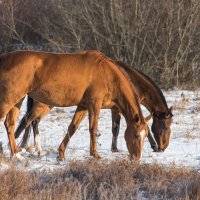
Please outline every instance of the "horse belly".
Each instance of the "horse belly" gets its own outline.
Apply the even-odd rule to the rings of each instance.
[[[52,106],[64,107],[76,105],[80,102],[83,96],[84,90],[84,88],[78,88],[74,86],[70,87],[59,86],[51,87],[47,86],[49,87],[42,87],[27,94],[37,101],[39,101]]]

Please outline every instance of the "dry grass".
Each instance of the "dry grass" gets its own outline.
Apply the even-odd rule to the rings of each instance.
[[[195,131],[198,130],[198,125],[199,124],[195,123],[192,128],[184,133],[182,133],[182,137],[185,138],[189,141],[190,140],[199,139],[200,137],[200,135],[199,134],[195,134]]]
[[[174,166],[166,167],[155,164],[142,164],[144,165],[135,164],[122,160],[107,163],[106,161],[98,161],[71,162],[69,168],[51,173],[30,173],[18,170],[14,166],[5,172],[0,172],[0,199],[63,199],[97,199],[101,200],[112,199],[163,199],[200,199],[200,174],[195,170],[183,168],[177,168]]]
[[[175,100],[174,104],[174,108],[178,111],[181,112],[185,111],[187,106],[190,105],[190,99],[186,97],[185,96],[182,92],[181,97],[181,99],[179,100]]]

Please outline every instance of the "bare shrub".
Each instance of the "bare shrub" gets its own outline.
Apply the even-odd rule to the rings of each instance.
[[[175,86],[196,89],[200,84],[200,53],[199,55],[200,43],[199,35],[200,27],[200,2],[197,0],[180,0],[176,1],[172,0],[156,0],[133,1],[129,0],[125,3],[120,0],[84,0],[80,1],[76,0],[43,0],[39,1],[23,0],[1,0],[0,7],[0,46],[2,52],[10,51],[16,49],[31,49],[51,51],[68,52],[77,51],[87,49],[96,49],[102,51],[112,58],[121,60],[141,70],[150,76],[163,87],[167,88]]]
[[[30,175],[28,173],[18,170],[14,169],[16,168],[12,168],[7,171],[2,173],[0,173],[0,182],[1,180],[0,189],[0,199],[4,200],[9,199],[13,199],[17,198],[18,194],[24,194],[26,195],[30,190],[32,185],[33,184],[29,182]]]
[[[88,160],[81,162],[72,161],[66,170],[58,170],[51,173],[43,172],[32,172],[30,173],[12,168],[5,172],[0,172],[0,190],[1,194],[0,199],[76,199],[123,199],[140,199],[144,198],[151,199],[200,199],[200,184],[199,180],[200,176],[196,170],[184,168],[178,168],[172,165],[168,167],[156,164],[145,164],[141,165],[124,160],[116,160],[111,162]]]

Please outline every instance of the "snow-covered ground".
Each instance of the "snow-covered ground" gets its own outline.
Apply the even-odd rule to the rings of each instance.
[[[199,170],[200,168],[200,91],[169,90],[171,91],[163,91],[169,107],[174,106],[174,114],[171,139],[169,147],[162,153],[158,153],[152,152],[147,138],[144,145],[142,163],[149,163],[174,164],[178,166],[186,166],[193,167]],[[28,170],[52,170],[66,167],[70,160],[94,159],[89,154],[89,142],[88,117],[86,117],[74,135],[71,139],[65,154],[65,161],[58,163],[56,159],[58,147],[64,136],[67,131],[67,128],[71,120],[76,107],[71,107],[69,108],[54,108],[40,123],[39,127],[43,152],[42,156],[39,159],[34,153],[22,152],[21,155],[25,158],[23,162],[16,163],[18,166]],[[128,152],[124,138],[124,132],[126,125],[124,119],[122,120],[118,142],[119,153],[111,153],[111,140],[112,136],[111,131],[111,115],[110,110],[101,110],[98,130],[99,134],[97,147],[102,159],[109,160],[119,158],[128,158]],[[6,131],[3,122],[0,122],[0,139],[3,143],[4,154],[9,157],[10,153]],[[26,103],[23,103],[22,110],[20,117],[25,113],[26,107]],[[7,164],[3,163],[0,163],[0,168],[5,168]],[[148,115],[147,111],[143,106],[144,116]],[[33,145],[33,136],[31,136],[30,144]],[[148,123],[151,127],[152,120]],[[19,144],[20,138],[17,141]]]

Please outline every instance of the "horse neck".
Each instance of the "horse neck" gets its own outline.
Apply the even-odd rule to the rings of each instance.
[[[144,119],[142,113],[139,103],[139,101],[136,94],[135,89],[128,75],[123,69],[119,67],[118,63],[115,62],[111,60],[109,60],[109,64],[111,71],[109,72],[111,72],[114,83],[114,87],[115,95],[114,95],[116,100],[115,102],[123,115],[125,118],[127,123],[132,123],[135,118],[136,115],[138,115],[140,123],[144,123]],[[117,67],[116,65],[117,63]]]
[[[168,108],[166,101],[162,92],[154,82],[148,77],[144,74],[135,69],[132,69],[121,62],[119,62],[120,67],[121,67],[129,74],[131,81],[133,84],[135,88],[137,94],[139,98],[141,104],[145,106],[151,113],[155,111],[165,112],[169,109]]]
[[[140,106],[135,92],[132,89],[131,91],[126,88],[123,87],[123,84],[120,84],[120,86],[118,88],[119,91],[116,100],[117,98],[117,105],[125,118],[127,123],[132,123],[136,115],[138,115],[140,122],[143,122],[144,120]]]
[[[132,74],[131,72],[131,78],[132,82],[137,81],[138,81],[138,84],[135,83],[139,95],[140,101],[140,103],[146,107],[151,113],[155,111],[166,112],[168,109],[166,101],[162,92],[149,78],[145,76],[141,73],[134,69]],[[138,78],[133,78],[136,77]],[[132,75],[133,74],[133,77]]]

